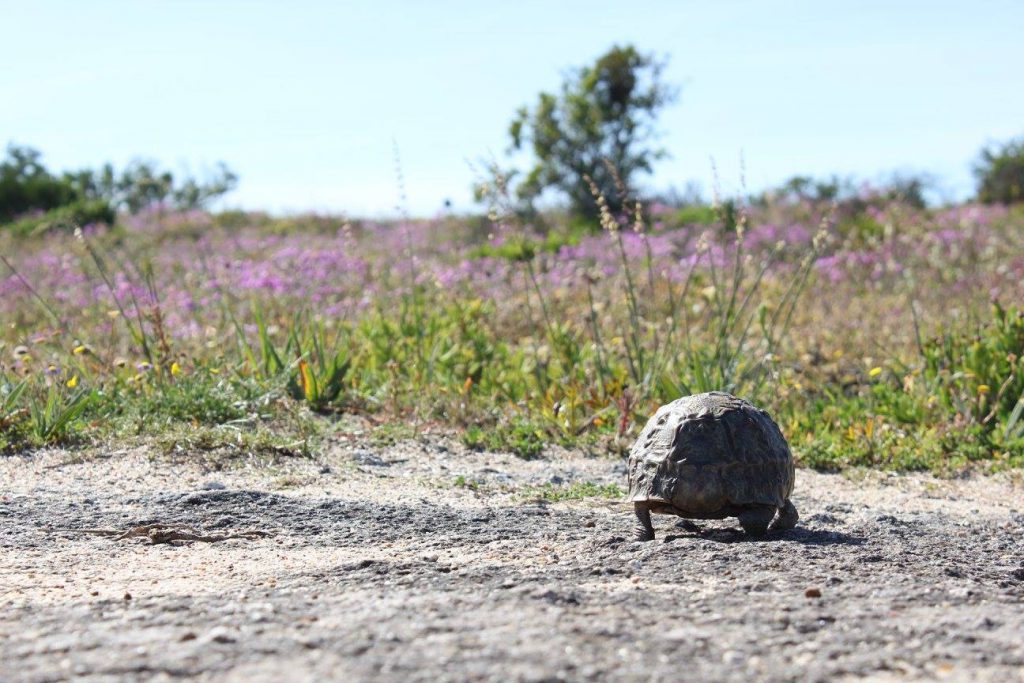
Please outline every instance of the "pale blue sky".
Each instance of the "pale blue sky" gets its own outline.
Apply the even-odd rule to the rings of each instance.
[[[748,189],[759,189],[795,174],[847,174],[870,179],[895,171],[931,172],[952,197],[971,192],[970,164],[983,144],[1024,134],[1024,3],[1019,0],[929,1],[684,1],[609,3],[590,1],[493,3],[462,1],[403,2],[225,1],[219,0],[105,1],[0,1],[0,144],[12,141],[40,148],[49,166],[61,170],[144,156],[176,169],[198,171],[222,159],[241,175],[241,184],[226,205],[279,211],[335,210],[357,215],[391,214],[397,199],[392,140],[399,146],[411,212],[432,215],[448,197],[460,208],[471,207],[469,162],[505,150],[507,124],[517,106],[532,102],[539,90],[556,88],[567,69],[590,61],[616,42],[669,57],[666,79],[682,85],[680,100],[660,117],[671,156],[647,183],[651,187],[683,186],[691,179],[711,188],[710,156],[715,158],[726,192],[737,186],[743,154]]]

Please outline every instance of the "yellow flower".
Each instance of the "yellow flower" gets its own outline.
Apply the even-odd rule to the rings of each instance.
[[[882,368],[876,366],[869,371],[869,376],[873,378],[879,376],[882,372]]]
[[[180,366],[176,361],[171,364],[170,371],[171,375],[180,375],[182,371]]]
[[[988,385],[982,384],[983,385],[979,385],[977,390],[979,394],[984,395],[990,392],[990,388]]]
[[[79,380],[77,375],[74,375],[68,380],[66,384],[68,388],[74,388],[78,386]]]

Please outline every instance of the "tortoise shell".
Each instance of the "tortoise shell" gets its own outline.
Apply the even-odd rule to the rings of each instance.
[[[628,467],[629,502],[646,503],[650,511],[668,513],[690,518],[711,519],[736,515],[738,510],[759,506],[783,508],[792,493],[795,476],[792,454],[780,429],[768,414],[745,400],[723,392],[711,392],[681,398],[660,408],[648,422],[631,450]]]

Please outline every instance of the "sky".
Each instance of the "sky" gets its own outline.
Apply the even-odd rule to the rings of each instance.
[[[457,210],[472,210],[473,165],[506,153],[508,124],[518,106],[532,104],[541,90],[556,90],[570,69],[587,64],[614,45],[630,44],[668,60],[664,80],[681,88],[678,101],[659,115],[660,142],[670,154],[641,185],[657,191],[697,182],[708,195],[717,177],[724,193],[762,190],[797,174],[877,180],[895,172],[932,174],[942,199],[961,199],[973,191],[972,164],[982,146],[1024,134],[1024,3],[1019,0],[687,1],[613,3],[521,0],[515,3],[442,0],[407,2],[168,0],[106,1],[0,0],[0,141],[38,148],[51,170],[66,170],[143,158],[198,176],[222,160],[240,175],[240,187],[223,201],[225,207],[281,212],[342,212],[351,216],[434,215],[448,198]]]

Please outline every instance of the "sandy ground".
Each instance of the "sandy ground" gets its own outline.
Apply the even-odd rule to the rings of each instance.
[[[537,486],[583,482],[624,484],[625,467],[620,460],[555,450],[532,462],[501,454],[476,453],[441,438],[386,447],[340,442],[311,460],[239,461],[228,467],[195,454],[170,460],[140,451],[115,452],[83,462],[62,451],[0,459],[0,681],[127,680],[305,681],[874,680],[1024,681],[1024,482],[1019,474],[940,481],[927,476],[829,475],[799,470],[794,498],[803,518],[796,529],[761,540],[747,540],[731,520],[702,523],[698,532],[656,516],[657,541],[644,544],[631,541],[632,517],[626,504],[598,497],[550,504],[536,497]],[[86,533],[82,529],[124,530],[149,523],[211,535],[258,530],[272,535],[219,541],[163,543]]]

